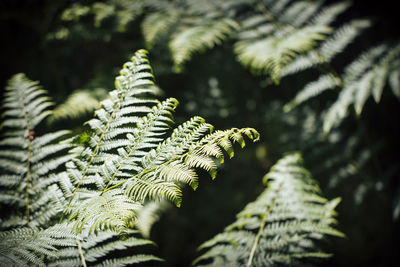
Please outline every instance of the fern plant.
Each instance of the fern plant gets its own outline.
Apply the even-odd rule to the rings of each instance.
[[[126,14],[146,14],[142,24],[142,31],[148,48],[167,41],[177,71],[181,71],[185,62],[189,61],[193,55],[214,47],[230,40],[234,41],[234,50],[239,61],[256,74],[269,74],[277,83],[282,68],[299,55],[312,50],[320,41],[325,39],[333,30],[328,26],[333,22],[335,17],[347,8],[348,3],[340,3],[324,8],[321,1],[312,2],[306,1],[261,1],[257,0],[225,1],[212,2],[207,0],[199,1],[188,0],[184,1],[117,1],[111,0],[101,4],[105,8],[100,10],[96,8],[100,3],[95,3],[91,7],[75,6],[65,11],[64,20],[75,20],[88,13],[95,14],[96,18],[105,18],[103,10],[113,10],[119,22],[119,12],[126,12]],[[124,23],[118,22],[119,28],[126,26],[126,21],[131,21],[138,17],[126,15]]]
[[[202,255],[195,260],[195,265],[202,266],[225,266],[229,265],[238,266],[302,266],[306,258],[320,258],[327,257],[331,255],[321,251],[315,241],[322,239],[327,235],[342,237],[345,235],[332,227],[337,223],[335,219],[335,208],[340,201],[339,197],[330,201],[320,196],[320,189],[307,170],[302,167],[302,157],[297,153],[286,156],[277,162],[263,180],[268,186],[260,196],[255,201],[250,203],[238,214],[235,222],[225,228],[224,232],[217,235],[200,246],[198,250],[205,250]]]
[[[325,119],[324,131],[328,132],[331,128],[339,125],[348,113],[348,107],[354,104],[356,114],[360,114],[368,96],[373,95],[376,102],[379,102],[382,91],[387,83],[398,97],[398,45],[385,44],[366,51],[343,71],[343,75],[332,67],[332,61],[366,29],[371,27],[371,21],[367,19],[355,19],[333,28],[337,17],[349,8],[350,3],[345,1],[325,6],[324,1],[276,1],[262,0],[220,1],[172,1],[168,2],[156,1],[118,1],[110,0],[102,4],[119,16],[119,12],[126,12],[130,14],[146,14],[142,23],[142,31],[148,48],[167,43],[176,69],[181,72],[185,63],[197,54],[229,40],[233,42],[233,49],[239,62],[256,74],[268,74],[268,80],[277,83],[284,77],[309,69],[316,69],[320,71],[318,79],[307,84],[303,90],[299,90],[295,98],[284,107],[286,111],[307,100],[327,90],[342,88],[337,102],[328,109]],[[73,7],[65,12],[76,14],[68,19],[78,19],[82,14],[91,13],[104,17],[96,7],[97,3],[90,7]],[[127,21],[133,21],[137,16],[126,17]],[[353,68],[364,69],[359,73]],[[375,62],[379,64],[371,69]],[[84,8],[86,12],[79,12]],[[383,58],[378,62],[379,56]]]
[[[153,242],[135,236],[138,232],[132,229],[137,219],[136,213],[147,199],[169,199],[179,207],[181,200],[181,185],[188,184],[195,190],[198,184],[196,169],[205,169],[215,179],[217,166],[215,159],[222,163],[224,159],[224,151],[233,156],[232,142],[238,142],[244,148],[244,135],[255,141],[259,138],[257,131],[251,128],[216,131],[200,117],[194,117],[173,130],[169,138],[164,137],[174,123],[172,113],[179,101],[172,98],[159,102],[154,96],[155,90],[152,71],[144,50],[139,50],[125,65],[116,81],[116,89],[110,93],[110,97],[102,102],[102,107],[95,112],[96,117],[86,123],[90,129],[81,135],[57,144],[51,143],[68,133],[61,131],[36,137],[34,131],[45,117],[51,113],[45,109],[51,104],[40,88],[21,74],[10,79],[4,106],[7,108],[2,128],[9,130],[0,144],[6,148],[2,153],[1,166],[4,173],[1,177],[2,192],[1,203],[9,205],[6,209],[13,210],[11,217],[1,221],[2,235],[16,240],[11,245],[3,243],[0,250],[5,262],[20,265],[29,263],[52,266],[96,264],[118,266],[161,259],[147,254],[112,257],[110,252],[151,244]],[[128,238],[119,240],[121,234]]]

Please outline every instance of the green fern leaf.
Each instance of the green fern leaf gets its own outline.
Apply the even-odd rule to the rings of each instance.
[[[149,238],[150,237],[150,233],[153,226],[156,222],[160,220],[161,216],[161,214],[168,210],[168,209],[172,207],[172,206],[168,201],[164,200],[158,202],[157,201],[153,201],[145,203],[144,206],[137,211],[138,217],[138,218],[135,224],[135,228],[137,228],[145,238]]]
[[[56,216],[60,207],[52,203],[63,197],[55,185],[58,181],[52,176],[59,166],[65,164],[71,156],[57,156],[71,147],[67,144],[57,144],[57,140],[67,135],[69,131],[60,131],[36,137],[35,131],[41,121],[51,113],[46,109],[51,105],[45,91],[39,87],[37,82],[32,82],[22,74],[17,74],[11,78],[6,89],[4,103],[5,110],[3,123],[1,127],[4,133],[4,139],[0,141],[0,145],[2,150],[0,154],[1,186],[0,200],[2,204],[11,205],[13,211],[10,218],[5,218],[1,228],[9,229],[14,226],[12,222],[19,226],[23,225],[21,220],[15,220],[15,214],[25,214],[25,224],[36,227],[45,225]]]
[[[329,75],[323,75],[319,77],[317,81],[313,82],[310,83],[303,88],[296,96],[293,100],[284,106],[284,111],[287,112],[294,108],[296,106],[322,93],[327,90],[333,89],[341,85],[341,80],[337,78],[332,75],[328,74]]]
[[[37,266],[47,266],[43,260],[43,256],[52,257],[56,256],[58,246],[73,246],[75,243],[76,236],[70,233],[67,225],[63,224],[64,225],[58,225],[42,230],[35,228],[24,227],[6,231],[0,232],[0,266],[24,266],[33,264]]]
[[[318,48],[311,51],[305,55],[301,55],[296,58],[291,62],[283,67],[280,74],[281,77],[297,73],[301,71],[329,63],[333,60],[335,56],[339,55],[344,49],[347,46],[357,37],[361,34],[364,29],[368,28],[372,23],[368,20],[355,20],[343,25],[335,30],[326,40],[322,42]]]
[[[181,71],[182,65],[191,58],[193,54],[202,52],[208,49],[220,44],[224,41],[229,38],[238,30],[239,26],[236,22],[228,18],[215,19],[210,23],[201,19],[201,23],[194,23],[185,27],[182,26],[172,37],[172,39],[169,44],[175,65],[176,71]]]
[[[175,9],[171,9],[171,12],[161,12],[150,14],[143,19],[142,26],[142,33],[143,33],[147,49],[151,49],[158,41],[160,39],[170,32],[171,28],[178,22],[179,14]]]
[[[384,88],[387,83],[391,86],[390,79],[391,73],[397,73],[398,69],[400,50],[400,45],[398,44],[391,49],[384,45],[375,47],[364,53],[347,67],[343,76],[343,86],[336,102],[326,112],[324,126],[324,131],[327,132],[332,128],[340,124],[342,120],[346,117],[350,106],[353,104],[357,115],[361,114],[364,105],[368,98],[372,95],[375,101],[379,102]],[[397,88],[392,86],[392,90],[396,96]]]
[[[235,51],[238,55],[238,58],[241,63],[250,68],[250,70],[257,74],[263,74],[268,73],[272,76],[273,80],[278,81],[279,74],[283,66],[287,64],[297,56],[297,54],[304,53],[310,50],[316,46],[318,41],[326,39],[326,34],[331,33],[331,29],[324,26],[309,26],[293,32],[289,31],[283,31],[274,36],[258,39],[240,40],[235,45]]]
[[[79,90],[74,92],[69,96],[65,102],[55,108],[52,113],[52,116],[49,118],[50,122],[58,121],[68,119],[75,119],[88,114],[96,109],[100,106],[100,100],[104,99],[106,95],[106,91],[101,88],[97,88],[94,90]]]
[[[340,200],[336,199],[329,201],[319,195],[320,189],[307,170],[302,167],[301,163],[302,159],[299,154],[291,154],[278,161],[264,178],[264,182],[268,184],[268,188],[253,202],[248,204],[237,216],[237,220],[225,229],[223,233],[217,235],[210,240],[202,244],[198,250],[208,250],[193,262],[194,264],[204,266],[231,265],[256,266],[283,265],[295,266],[304,264],[302,258],[328,257],[331,255],[321,251],[314,245],[314,240],[322,239],[326,235],[344,237],[342,233],[332,227],[336,222],[334,209]]]

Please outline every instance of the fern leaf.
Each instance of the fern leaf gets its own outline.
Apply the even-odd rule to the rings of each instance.
[[[51,105],[45,91],[39,87],[37,82],[32,82],[22,74],[17,74],[11,78],[6,89],[4,104],[5,109],[2,127],[5,132],[5,137],[0,143],[2,150],[0,154],[0,167],[2,174],[1,202],[12,206],[13,211],[10,218],[6,220],[7,229],[12,229],[13,215],[18,214],[25,214],[25,223],[33,227],[37,227],[45,225],[54,218],[59,211],[52,202],[57,201],[61,195],[53,185],[58,181],[51,177],[58,167],[69,160],[71,156],[57,156],[71,147],[67,144],[59,144],[55,142],[69,133],[68,131],[61,131],[40,136],[36,136],[35,129],[43,119],[49,115],[47,108]],[[21,225],[20,221],[15,221],[17,226]]]
[[[294,108],[296,106],[322,93],[327,90],[331,89],[335,89],[336,87],[341,85],[341,81],[337,78],[332,75],[328,74],[329,75],[323,75],[319,77],[317,81],[313,82],[310,83],[303,88],[296,96],[293,100],[284,106],[284,110],[287,112]]]
[[[145,238],[149,238],[150,237],[150,233],[153,226],[156,222],[160,220],[161,216],[162,212],[163,213],[168,209],[172,207],[172,205],[168,202],[165,200],[163,200],[158,202],[154,201],[148,202],[144,204],[142,208],[141,208],[137,211],[138,217],[137,222],[136,220],[135,226],[141,233]]]
[[[350,106],[353,104],[357,115],[361,114],[364,105],[368,98],[372,95],[375,101],[379,102],[384,88],[387,82],[390,84],[390,75],[397,72],[398,60],[400,53],[400,45],[396,44],[392,49],[388,49],[386,45],[382,45],[375,47],[364,53],[347,67],[343,76],[343,88],[334,104],[326,112],[324,124],[324,131],[327,132],[332,128],[340,124],[342,120],[346,117]],[[396,88],[392,88],[392,91],[396,92]]]
[[[319,195],[320,189],[307,170],[302,167],[301,163],[302,159],[299,154],[290,154],[279,161],[272,167],[270,172],[264,177],[264,182],[268,184],[268,188],[253,202],[248,204],[237,216],[237,221],[227,227],[223,233],[219,234],[210,240],[202,244],[198,250],[208,250],[193,262],[194,264],[204,266],[229,265],[264,266],[284,264],[294,266],[305,264],[303,258],[327,257],[331,255],[323,252],[315,245],[314,241],[322,238],[326,235],[344,237],[342,233],[332,227],[336,222],[334,209],[339,202],[339,198],[329,201]]]
[[[287,22],[291,25],[297,28],[302,26],[306,23],[311,20],[311,19],[317,12],[321,6],[323,2],[324,1],[316,1],[312,2],[302,1],[295,1],[290,5],[280,17],[279,19]],[[327,25],[329,24],[325,24],[323,25]]]
[[[83,259],[89,266],[126,266],[132,263],[139,262],[161,261],[163,260],[152,255],[144,254],[137,254],[126,257],[115,255],[115,252],[120,252],[126,255],[132,253],[132,250],[138,247],[149,246],[155,245],[152,241],[137,237],[137,231],[130,230],[125,233],[125,238],[121,239],[121,237],[114,233],[108,232],[89,233],[89,229],[85,227],[81,234],[80,251],[75,241],[75,246],[68,246],[59,248],[54,257],[50,257],[46,266],[65,266],[68,264],[75,266],[80,266]]]
[[[278,82],[279,74],[283,66],[287,64],[300,53],[304,53],[310,50],[316,46],[318,41],[324,40],[331,30],[325,26],[308,26],[293,32],[289,31],[283,31],[272,36],[256,40],[239,40],[235,45],[235,51],[238,55],[239,61],[244,65],[250,68],[251,71],[257,74],[262,74],[269,73],[273,79]]]
[[[301,55],[296,58],[291,62],[283,67],[279,76],[283,77],[321,65],[329,63],[332,59],[343,51],[345,47],[349,45],[355,38],[359,36],[364,29],[368,28],[372,23],[368,20],[354,20],[350,22],[341,26],[334,31],[318,48],[311,51],[305,55]]]
[[[72,246],[75,242],[76,235],[69,233],[67,225],[63,224],[64,225],[56,225],[43,230],[32,228],[24,227],[2,232],[0,234],[0,266],[25,266],[31,264],[38,266],[46,266],[42,256],[52,257],[56,257],[57,246]]]
[[[191,58],[193,54],[202,52],[208,49],[220,44],[224,41],[232,36],[239,28],[238,24],[234,21],[228,18],[215,19],[212,23],[202,20],[201,18],[202,23],[198,23],[184,27],[182,27],[173,35],[169,45],[173,58],[175,64],[175,68],[177,71],[181,71],[182,65]]]
[[[330,25],[335,20],[337,16],[347,10],[351,4],[349,1],[340,1],[342,2],[334,3],[327,7],[325,7],[312,19],[312,23],[314,24],[321,25]]]
[[[95,231],[94,232],[107,230],[111,230],[119,233],[125,226],[133,223],[135,214],[134,211],[138,208],[138,204],[134,202],[124,195],[122,191],[118,190],[112,190],[100,195],[80,202],[80,206],[74,209],[72,214],[70,215],[70,219],[76,219],[74,229],[80,233],[86,224],[91,225],[89,232]]]
[[[157,90],[153,82],[153,74],[144,50],[140,50],[124,66],[115,83],[116,88],[95,112],[95,118],[86,123],[90,129],[87,133],[60,143],[55,142],[66,135],[67,130],[36,137],[31,126],[37,126],[48,114],[47,107],[51,105],[43,90],[19,74],[10,81],[4,105],[7,109],[2,127],[8,131],[0,145],[6,148],[0,155],[0,166],[4,172],[0,185],[7,189],[1,191],[0,201],[16,208],[15,213],[25,212],[25,221],[17,218],[14,214],[2,222],[1,229],[13,229],[8,234],[18,237],[16,228],[24,226],[33,241],[23,246],[16,245],[7,263],[24,265],[27,261],[37,265],[53,266],[69,264],[76,265],[88,263],[102,265],[110,264],[123,266],[131,263],[161,260],[151,255],[135,255],[127,257],[108,257],[113,249],[123,250],[138,246],[148,245],[153,242],[132,236],[124,240],[119,240],[118,234],[131,235],[137,233],[130,231],[137,219],[136,213],[147,199],[169,199],[179,207],[181,200],[181,185],[188,184],[195,189],[198,183],[196,168],[206,169],[214,179],[217,167],[213,158],[223,158],[222,150],[233,156],[233,143],[237,142],[244,147],[244,135],[255,142],[259,137],[256,130],[249,128],[212,132],[212,126],[199,117],[195,117],[173,130],[169,138],[164,138],[174,123],[172,114],[179,102],[173,97],[160,102],[154,98]],[[46,244],[35,236],[41,236],[43,232],[50,241]],[[62,221],[66,215],[71,223],[66,224]],[[55,219],[60,216],[59,224],[54,225]],[[66,171],[58,172],[65,163]],[[33,227],[47,227],[44,231]],[[71,231],[80,236],[71,235]],[[70,153],[62,156],[69,149]],[[4,181],[11,178],[15,181]],[[64,232],[59,229],[65,226]],[[106,235],[106,231],[114,232]]]
[[[174,25],[178,22],[179,14],[175,9],[172,9],[171,12],[165,13],[167,12],[159,12],[151,14],[145,17],[142,23],[142,33],[143,33],[147,48],[150,49],[156,44],[159,39],[167,34]]]
[[[50,118],[49,119],[50,123],[56,121],[68,119],[75,119],[94,111],[94,110],[98,108],[100,104],[100,100],[104,99],[106,95],[106,90],[99,88],[92,91],[90,90],[79,90],[74,92],[69,96],[65,102],[58,106],[54,109]]]

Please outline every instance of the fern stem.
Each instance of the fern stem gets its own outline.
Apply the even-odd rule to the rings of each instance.
[[[127,180],[125,180],[119,183],[112,186],[108,187],[105,188],[100,195],[101,196],[108,191],[118,187],[120,186],[129,180],[128,178]],[[131,179],[135,179],[135,175],[134,177],[130,178]]]
[[[30,199],[29,195],[30,185],[30,165],[31,149],[31,145],[29,140],[28,143],[28,154],[27,158],[26,183],[26,216],[27,224],[31,223],[30,222]]]
[[[81,260],[83,267],[87,267],[85,259],[82,248],[81,244],[79,240],[80,239],[76,239],[77,247],[78,245],[78,250]]]
[[[102,193],[101,192],[100,196],[104,193],[108,191],[118,187],[125,183],[126,182],[131,179],[134,179],[149,185],[151,185],[151,183],[141,179],[137,178],[140,174],[143,174],[141,173],[139,174],[138,174],[132,177],[121,182],[110,187],[104,189]],[[151,171],[153,170],[148,170]]]
[[[281,183],[278,188],[276,196],[273,198],[269,207],[265,213],[263,215],[263,219],[261,223],[260,227],[253,244],[246,267],[250,267],[252,263],[258,244],[262,234],[264,228],[267,222],[267,218],[270,213],[275,205],[275,203],[278,197],[279,192],[283,185],[283,183]]]
[[[250,267],[252,263],[252,261],[254,257],[256,249],[258,245],[258,243],[261,237],[261,235],[266,223],[266,219],[264,218],[258,232],[253,245],[250,254],[248,261],[246,265],[246,267]]]
[[[26,202],[26,213],[25,211],[26,217],[26,221],[28,225],[30,222],[30,199],[29,195],[30,185],[30,170],[31,150],[31,141],[29,135],[31,129],[30,128],[29,121],[25,105],[23,96],[22,96],[20,91],[18,91],[19,96],[21,105],[22,105],[22,109],[25,123],[27,134],[28,143],[27,152],[26,172],[25,179],[26,186],[25,190]]]

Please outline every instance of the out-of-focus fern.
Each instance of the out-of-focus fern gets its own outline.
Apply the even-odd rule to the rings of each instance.
[[[53,110],[52,115],[49,119],[50,123],[51,122],[69,119],[74,119],[79,118],[92,112],[100,106],[100,101],[107,97],[107,91],[101,88],[97,88],[93,90],[78,90],[72,93],[66,100],[66,101],[59,105]]]
[[[313,49],[333,31],[330,26],[337,16],[349,6],[346,2],[324,7],[322,1],[272,1],[246,0],[212,1],[204,0],[168,1],[131,1],[120,1],[110,0],[100,4],[107,10],[113,10],[115,19],[119,21],[119,12],[126,12],[130,14],[145,14],[142,25],[143,35],[149,49],[158,44],[168,44],[177,71],[182,70],[184,63],[191,59],[193,55],[204,51],[229,40],[234,40],[234,50],[240,62],[257,74],[269,74],[275,82],[279,81],[282,69],[294,59],[303,54]],[[96,17],[108,17],[110,13],[95,9],[96,3],[90,7],[73,6],[64,13],[64,17],[71,20],[90,12],[94,13]],[[127,19],[132,21],[137,15]],[[126,25],[119,22],[120,28]]]
[[[64,11],[62,15],[62,19],[66,21],[78,21],[80,17],[91,14],[94,14],[95,26],[100,27],[104,20],[110,17],[115,17],[117,21],[116,22],[116,29],[119,31],[124,31],[127,24],[132,21],[138,16],[142,14],[146,5],[145,1],[141,0],[117,0],[115,1],[113,0],[108,3],[99,2],[93,3],[93,6],[84,6],[80,4],[73,4],[72,7]]]
[[[371,26],[371,22],[368,20],[363,20],[359,19],[357,20],[353,20],[337,28],[333,32],[327,39],[323,41],[319,47],[308,52],[307,54],[299,56],[291,62],[283,67],[280,72],[280,77],[284,77],[288,75],[295,74],[308,69],[315,68],[326,68],[334,58],[340,54],[356,38],[361,34],[363,30]],[[347,7],[346,3],[339,4],[339,6]]]
[[[303,155],[308,168],[314,177],[323,177],[319,181],[325,189],[335,193],[339,191],[348,202],[344,204],[359,212],[370,212],[369,201],[371,196],[378,195],[392,187],[391,183],[397,178],[396,174],[399,170],[397,162],[387,164],[384,168],[380,168],[378,159],[385,155],[387,140],[380,138],[372,138],[363,121],[356,124],[349,124],[333,129],[328,134],[321,131],[324,121],[319,112],[307,105],[302,105],[286,113],[280,113],[283,103],[274,103],[265,109],[265,123],[272,130],[263,133],[264,139],[271,139],[281,133],[274,141],[273,145],[268,144],[259,148],[261,152],[266,149],[283,153],[287,151],[300,150]],[[268,160],[260,154],[259,159],[267,166]],[[348,218],[353,211],[346,211],[350,213],[340,215]]]
[[[149,238],[150,237],[150,233],[153,226],[156,222],[160,220],[162,214],[166,212],[168,209],[172,207],[172,206],[168,201],[164,200],[160,201],[152,201],[144,204],[142,208],[138,210],[138,218],[136,222],[135,226],[145,238]]]
[[[310,2],[302,1],[295,1],[290,3],[286,3],[271,1],[255,1],[253,13],[242,21],[242,29],[238,36],[238,40],[235,45],[235,52],[237,53],[239,61],[256,73],[269,73],[274,81],[278,81],[281,69],[300,54],[308,51],[312,49],[317,45],[318,41],[325,39],[327,35],[331,33],[331,28],[327,27],[331,21],[317,20],[312,21],[312,17],[316,16],[321,6],[321,1]]]
[[[314,241],[322,239],[329,235],[343,237],[344,235],[333,227],[336,223],[334,210],[340,200],[334,199],[330,201],[320,196],[320,189],[307,170],[302,167],[302,157],[298,154],[290,154],[279,161],[272,167],[270,172],[263,178],[268,187],[254,202],[250,203],[238,214],[235,222],[227,227],[224,232],[217,235],[210,240],[202,244],[199,249],[206,250],[203,255],[196,259],[195,264],[201,266],[224,266],[228,265],[241,266],[295,266],[304,264],[304,259],[329,257],[330,255],[320,250]]]
[[[400,56],[400,43],[392,47],[384,45],[373,48],[362,55],[352,63],[345,69],[343,77],[344,85],[338,97],[338,100],[329,108],[325,117],[324,130],[328,131],[333,127],[339,124],[346,115],[350,105],[353,104],[356,112],[359,116],[367,99],[372,95],[376,103],[380,101],[383,90],[387,83],[396,97],[400,99],[400,87],[398,82],[399,78]]]
[[[235,19],[225,15],[227,9],[209,1],[194,1],[190,0],[185,2],[172,1],[167,4],[160,5],[156,4],[149,5],[155,12],[145,17],[142,24],[142,31],[148,47],[151,48],[160,41],[164,41],[161,37],[167,38],[174,63],[176,71],[181,71],[184,63],[191,59],[193,55],[204,51],[222,43],[232,37],[239,29],[239,24]]]
[[[324,117],[324,131],[328,132],[331,128],[340,124],[343,119],[347,116],[350,106],[353,105],[357,115],[361,114],[364,104],[371,95],[377,103],[380,101],[385,86],[390,86],[394,95],[400,99],[399,73],[400,55],[400,44],[394,46],[382,45],[375,47],[364,53],[346,67],[342,76],[328,74],[320,77],[317,81],[309,83],[305,88],[298,93],[294,100],[289,103],[284,107],[289,110],[295,106],[311,98],[320,94],[324,91],[330,89],[340,88],[340,92],[336,101],[328,109]]]
[[[186,0],[187,1],[172,1],[158,5],[159,1],[149,1],[137,8],[136,12],[141,13],[146,10],[142,25],[143,34],[148,46],[153,47],[159,43],[164,44],[168,43],[176,69],[181,70],[184,64],[196,53],[204,51],[230,39],[233,40],[233,47],[239,61],[255,74],[268,74],[276,84],[284,77],[309,69],[318,69],[321,73],[318,79],[306,85],[304,89],[299,91],[294,99],[284,107],[286,111],[307,100],[327,90],[341,88],[338,100],[328,110],[325,117],[324,131],[328,131],[339,124],[348,113],[349,106],[353,105],[358,116],[368,98],[372,94],[376,102],[380,101],[384,86],[388,83],[395,95],[399,96],[398,46],[383,45],[365,52],[351,65],[342,74],[332,67],[332,61],[346,49],[363,31],[371,26],[371,21],[366,19],[355,19],[334,28],[330,25],[335,25],[337,16],[346,11],[351,4],[347,1],[326,5],[321,1],[276,1],[264,0],[218,1],[214,2]],[[108,0],[107,5],[124,10],[133,10],[134,5],[122,5],[118,1]],[[352,65],[359,67],[357,71]]]
[[[199,17],[198,21],[190,21],[190,25],[180,26],[176,33],[172,36],[172,40],[170,42],[170,48],[177,70],[179,71],[182,64],[190,59],[194,53],[199,53],[211,48],[221,43],[235,32],[240,27],[234,20],[227,18],[221,18],[215,19],[211,22],[207,19],[202,18],[204,17]]]

